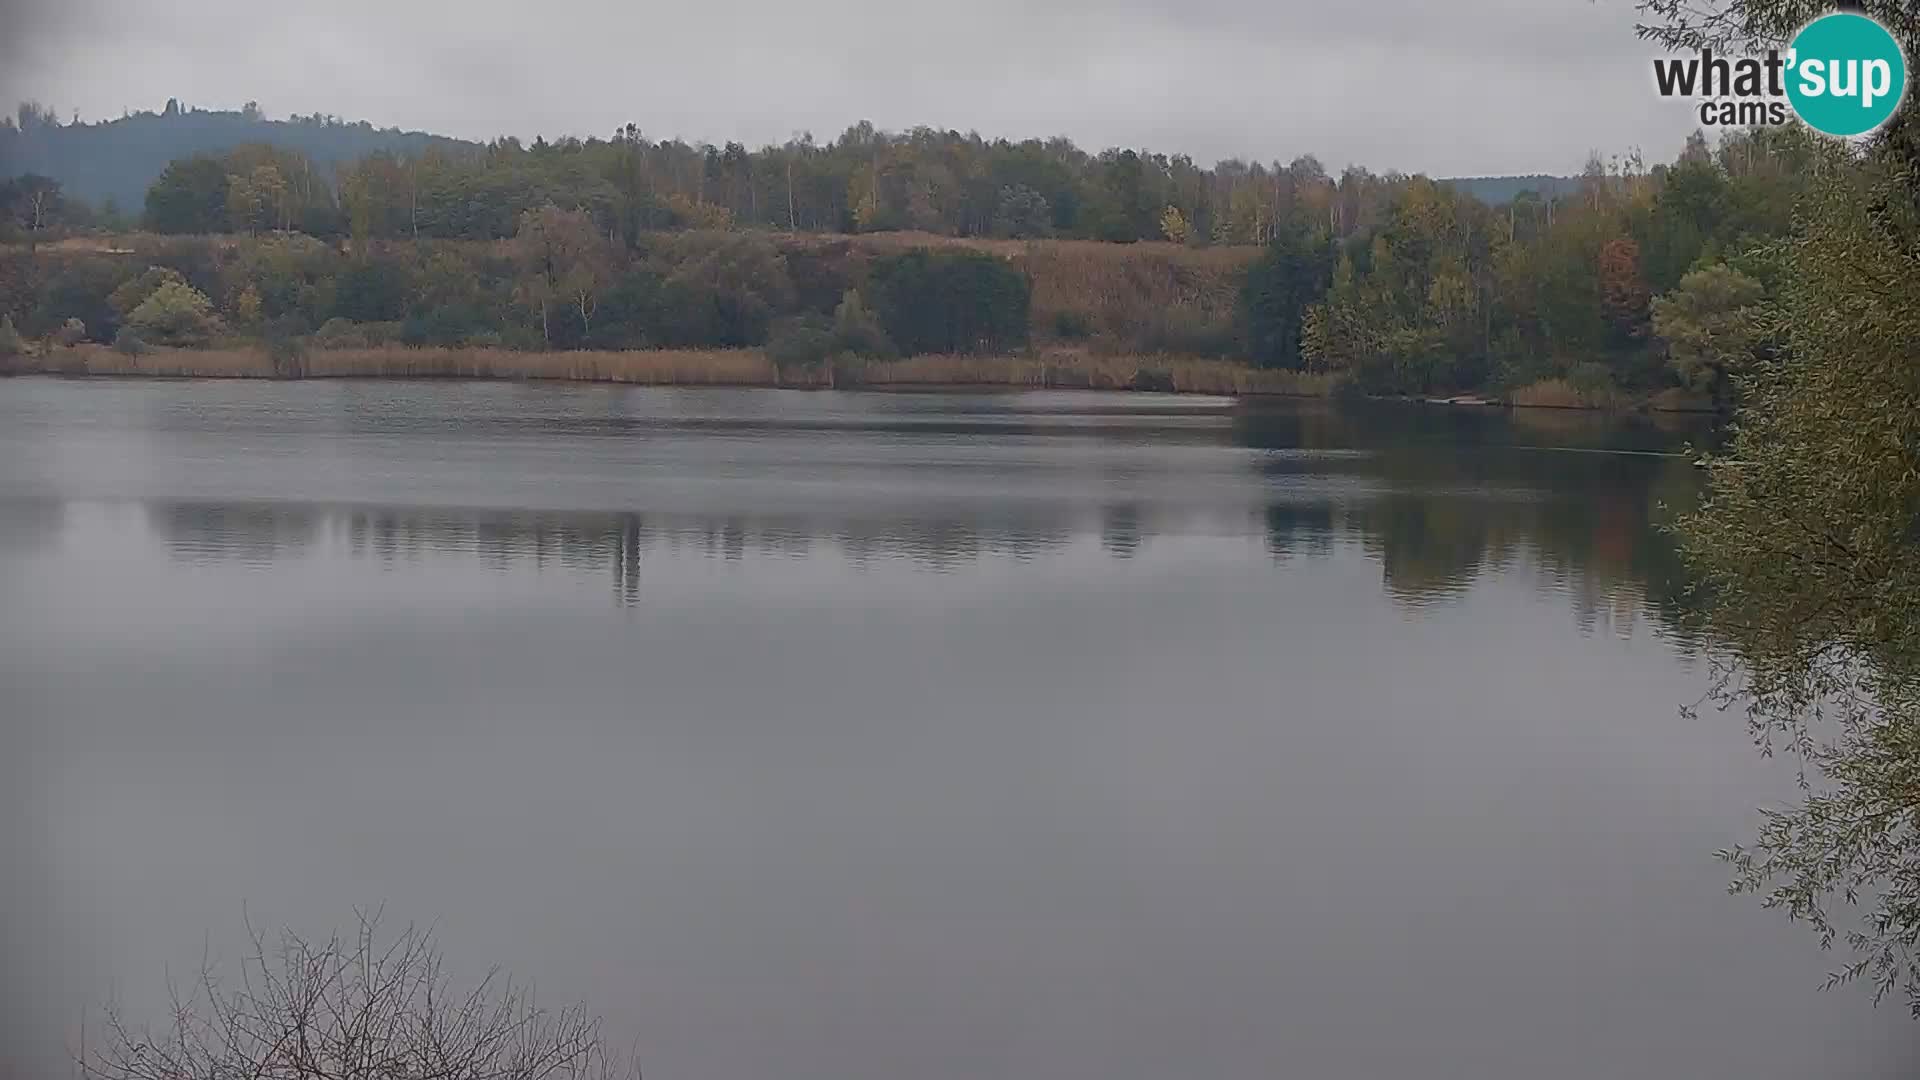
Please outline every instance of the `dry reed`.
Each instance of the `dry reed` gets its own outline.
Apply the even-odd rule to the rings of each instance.
[[[1509,404],[1522,407],[1573,409],[1608,409],[1625,407],[1627,403],[1620,394],[1611,390],[1599,393],[1584,392],[1564,378],[1549,378],[1514,389],[1507,398]]]
[[[660,385],[821,386],[828,380],[825,372],[780,370],[759,350],[673,350],[529,352],[481,348],[411,348],[401,346],[309,351],[299,360],[277,365],[267,351],[258,348],[158,349],[134,356],[96,344],[0,360],[0,373],[174,377],[274,378],[295,375],[311,378],[373,377],[408,378],[544,379]],[[1228,361],[1159,356],[1097,355],[1081,349],[1055,349],[1033,356],[920,356],[868,366],[852,377],[842,376],[841,386],[894,387],[991,386],[1019,388],[1156,389],[1215,395],[1269,394],[1320,397],[1330,394],[1333,379],[1324,375],[1256,369]]]
[[[528,352],[483,348],[413,348],[401,346],[307,351],[300,359],[279,365],[261,348],[155,349],[136,356],[94,345],[52,351],[44,357],[16,357],[0,371],[71,374],[267,378],[295,375],[320,378],[345,377],[547,379],[667,385],[794,385],[797,377],[789,371],[784,379],[760,350],[679,350]],[[811,381],[800,375],[800,386]]]
[[[1694,392],[1678,387],[1670,387],[1653,395],[1648,403],[1649,408],[1655,412],[1682,413],[1710,413],[1718,410],[1711,396]]]

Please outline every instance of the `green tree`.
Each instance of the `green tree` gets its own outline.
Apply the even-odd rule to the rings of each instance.
[[[1163,236],[1169,242],[1183,245],[1189,242],[1193,234],[1191,226],[1186,217],[1178,207],[1170,204],[1162,212],[1160,219],[1160,229]]]
[[[1335,271],[1332,286],[1324,302],[1311,305],[1302,313],[1299,349],[1304,367],[1315,372],[1360,377],[1365,365],[1383,349],[1382,330],[1364,309],[1351,258],[1342,258]]]
[[[218,327],[211,302],[206,296],[183,282],[170,281],[161,285],[128,315],[127,324],[142,340],[161,344],[187,346],[206,345]]]
[[[1248,355],[1257,366],[1296,369],[1302,366],[1302,329],[1304,313],[1327,293],[1333,268],[1330,246],[1310,237],[1298,224],[1282,229],[1244,276],[1240,294],[1240,310]]]
[[[564,210],[552,205],[523,213],[513,246],[521,269],[520,292],[524,302],[538,314],[544,343],[554,344],[554,309],[562,304],[578,312],[582,324],[576,339],[590,334],[593,302],[605,277],[603,242],[590,215],[578,210]]]
[[[1670,364],[1684,387],[1711,395],[1717,403],[1727,403],[1735,376],[1749,366],[1769,335],[1766,316],[1761,307],[1766,291],[1758,281],[1722,263],[1686,273],[1675,290],[1653,301],[1653,331],[1667,343]]]
[[[895,357],[895,347],[880,322],[866,306],[858,290],[846,290],[834,313],[833,330],[835,348],[864,359],[886,360]]]
[[[249,328],[257,327],[263,319],[263,301],[257,289],[250,284],[243,287],[231,300],[229,309],[233,320],[239,326]]]
[[[332,308],[332,314],[357,322],[398,321],[405,314],[412,285],[404,267],[391,260],[356,260],[338,275]]]
[[[174,269],[164,266],[151,266],[141,274],[121,284],[109,295],[107,302],[123,322],[160,287],[169,284],[187,285],[186,280]]]
[[[1051,236],[1053,232],[1052,210],[1046,197],[1038,191],[1023,184],[1015,184],[1000,188],[992,226],[993,235],[1011,238],[1034,238]]]
[[[817,369],[829,364],[837,350],[832,321],[815,312],[778,319],[771,328],[766,344],[766,354],[780,370],[799,369]]]
[[[227,200],[230,222],[233,229],[251,234],[262,228],[271,229],[277,224],[284,228],[290,225],[291,211],[288,185],[278,169],[273,164],[260,164],[248,172],[229,175]]]
[[[444,345],[460,344],[474,334],[496,332],[501,328],[501,310],[509,305],[489,302],[484,268],[473,260],[453,251],[439,251],[432,255],[412,280],[407,299],[410,306],[405,335],[410,343]]]
[[[689,243],[666,254],[671,266],[660,285],[652,323],[661,345],[738,347],[764,344],[773,321],[793,312],[795,288],[787,272],[785,259],[770,241],[756,236],[728,236],[715,243]]]
[[[1680,530],[1686,556],[1705,584],[1710,627],[1725,646],[1717,703],[1743,711],[1763,745],[1782,745],[1807,761],[1800,800],[1765,811],[1755,842],[1723,853],[1735,870],[1735,887],[1812,926],[1824,945],[1841,944],[1851,953],[1835,981],[1867,980],[1880,996],[1900,991],[1920,1017],[1920,638],[1920,367],[1913,361],[1920,332],[1920,279],[1911,261],[1920,233],[1911,168],[1895,154],[1862,171],[1834,150],[1803,207],[1803,233],[1788,246],[1782,301],[1785,351],[1754,364],[1730,450],[1711,465],[1711,496]]]
[[[252,235],[259,225],[264,212],[266,194],[253,183],[250,177],[237,174],[229,174],[227,194],[228,224],[231,229]]]
[[[981,252],[915,250],[877,260],[869,272],[875,310],[889,337],[902,353],[1003,353],[1025,346],[1032,286],[1024,274],[1007,260]]]
[[[341,205],[356,254],[367,251],[372,239],[397,236],[409,232],[414,222],[412,163],[403,162],[389,152],[380,151],[338,169],[338,184]]]
[[[221,262],[218,286],[207,289],[210,294],[236,297],[251,287],[261,300],[260,313],[270,320],[294,315],[309,328],[324,322],[336,306],[336,296],[342,284],[342,257],[324,241],[298,234],[273,234],[238,246],[235,256]]]
[[[1685,156],[1666,172],[1657,200],[1635,216],[1634,230],[1639,246],[1642,271],[1651,289],[1659,293],[1675,287],[1682,275],[1721,246],[1721,235],[1733,212],[1732,195],[1725,173],[1707,156]]]
[[[1266,355],[1285,363],[1287,346],[1316,369],[1348,372],[1362,388],[1372,392],[1413,393],[1479,385],[1486,375],[1491,345],[1496,271],[1506,264],[1505,247],[1485,206],[1425,178],[1414,177],[1396,195],[1379,230],[1364,245],[1357,236],[1347,244],[1322,310],[1301,324],[1300,338],[1270,337]],[[1578,295],[1577,308],[1598,322],[1595,255],[1582,248],[1561,256],[1561,261],[1581,268],[1586,289]],[[1300,257],[1283,230],[1277,252],[1293,263]],[[1543,337],[1557,336],[1561,328],[1541,328]],[[1283,314],[1291,304],[1273,303],[1270,308]],[[1285,328],[1287,322],[1274,320],[1268,325]]]
[[[111,306],[110,297],[123,280],[125,269],[112,257],[64,257],[58,260],[49,260],[45,270],[46,286],[32,320],[37,326],[49,328],[62,325],[69,319],[78,319],[86,325],[97,340],[110,341],[122,315]]]
[[[146,226],[153,231],[179,234],[220,232],[229,220],[228,190],[229,182],[227,170],[217,158],[205,156],[172,161],[148,190],[146,198]]]

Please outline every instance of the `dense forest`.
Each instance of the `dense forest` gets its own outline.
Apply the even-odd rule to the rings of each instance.
[[[370,345],[559,349],[764,348],[783,364],[870,363],[923,353],[1002,354],[1044,348],[1227,359],[1319,374],[1375,395],[1494,391],[1541,404],[1728,403],[1741,358],[1768,349],[1741,317],[1776,285],[1759,251],[1785,232],[1813,149],[1798,129],[1757,129],[1691,141],[1677,161],[1648,167],[1635,157],[1593,161],[1571,182],[1540,176],[1542,190],[1500,190],[1512,177],[1450,183],[1350,167],[1333,176],[1311,155],[1281,165],[1227,161],[1205,169],[1186,158],[1118,149],[1090,155],[1064,139],[1012,142],[924,129],[891,134],[860,123],[826,144],[803,138],[757,150],[650,140],[632,126],[605,138],[389,146],[332,163],[266,141],[170,160],[133,210],[103,213],[43,174],[23,173],[0,188],[14,250],[0,266],[0,311],[25,340],[117,342],[127,349],[252,341],[287,350]],[[65,125],[29,105],[0,137],[45,142]],[[42,246],[73,234],[118,235],[140,227],[140,243]],[[325,134],[337,126],[311,117],[293,123]]]

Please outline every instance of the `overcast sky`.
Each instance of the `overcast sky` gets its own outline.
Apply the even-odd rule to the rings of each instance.
[[[169,96],[209,109],[257,100],[271,117],[318,112],[465,137],[604,134],[631,120],[651,137],[761,144],[807,129],[826,140],[863,117],[889,130],[921,124],[1015,138],[1066,134],[1088,150],[1119,145],[1190,154],[1205,165],[1228,155],[1282,160],[1312,152],[1334,169],[1349,163],[1442,175],[1578,171],[1590,149],[1607,156],[1639,146],[1649,161],[1670,159],[1694,124],[1691,108],[1654,96],[1648,61],[1655,51],[1634,38],[1632,0],[1179,0],[975,0],[937,5],[906,0],[733,0],[726,2],[303,0],[0,0],[0,93],[7,102],[29,97],[88,120],[161,107]]]

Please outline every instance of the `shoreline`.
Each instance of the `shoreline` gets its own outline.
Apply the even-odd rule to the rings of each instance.
[[[1160,356],[1098,355],[1078,350],[1048,350],[1034,356],[916,356],[837,374],[825,369],[780,369],[760,349],[678,349],[611,351],[524,352],[489,348],[376,348],[313,350],[277,360],[264,348],[156,349],[136,356],[103,345],[87,344],[0,359],[0,376],[46,376],[79,378],[374,379],[541,381],[646,386],[916,392],[1012,390],[1087,390],[1229,397],[1284,397],[1328,400],[1336,396],[1336,381],[1328,375],[1254,368],[1231,361]],[[1401,401],[1446,408],[1551,410],[1563,412],[1701,414],[1714,410],[1658,398],[1586,404],[1567,400],[1513,400],[1527,395],[1458,394],[1447,397],[1373,397],[1368,400]]]
[[[447,378],[560,381],[661,386],[731,386],[794,389],[930,390],[968,388],[1116,390],[1239,396],[1330,397],[1335,382],[1330,376],[1253,368],[1230,361],[1157,356],[1098,355],[1076,350],[1047,350],[1031,356],[921,355],[847,370],[781,368],[760,349],[688,349],[528,352],[491,348],[388,347],[310,350],[276,359],[267,349],[251,346],[222,349],[156,349],[132,356],[101,345],[87,344],[0,359],[0,373],[85,377],[240,378],[267,379],[356,378]]]

